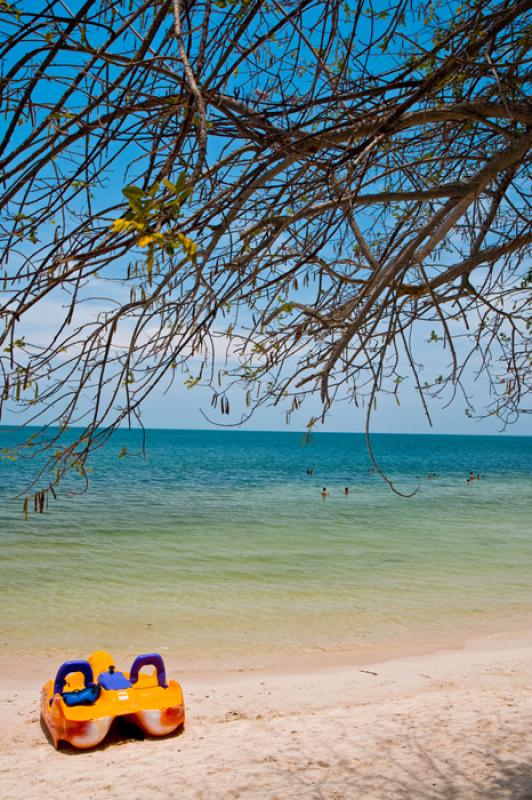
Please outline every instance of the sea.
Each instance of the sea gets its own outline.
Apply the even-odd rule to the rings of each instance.
[[[120,653],[157,651],[178,657],[186,668],[244,669],[322,653],[358,653],[381,647],[401,649],[460,641],[495,632],[518,630],[532,621],[532,438],[503,436],[372,435],[373,450],[381,468],[405,497],[395,494],[373,469],[362,434],[316,433],[309,444],[300,433],[210,430],[150,430],[138,431],[119,431],[95,454],[88,488],[73,478],[43,514],[22,514],[22,499],[35,476],[38,461],[0,459],[0,588],[2,603],[0,642],[4,659],[35,653],[77,659],[98,648]],[[25,434],[20,429],[0,428],[0,450],[13,447]]]

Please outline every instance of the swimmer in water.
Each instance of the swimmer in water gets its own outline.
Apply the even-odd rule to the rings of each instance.
[[[323,487],[322,490],[321,494],[323,498],[324,498],[330,495],[326,487]]]
[[[344,489],[344,495],[347,496],[348,496],[349,492],[349,488],[346,486]]]

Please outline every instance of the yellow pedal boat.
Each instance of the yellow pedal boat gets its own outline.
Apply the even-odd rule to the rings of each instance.
[[[56,748],[64,740],[80,750],[95,747],[104,740],[115,717],[123,717],[151,736],[163,736],[171,733],[184,724],[185,714],[183,693],[180,684],[174,680],[167,682],[163,658],[155,653],[138,656],[134,661],[129,672],[116,671],[113,659],[108,652],[98,651],[89,655],[88,660],[67,661],[60,667],[54,679],[50,680],[43,686],[41,694],[41,707],[42,717]],[[149,665],[154,668],[151,674],[140,672]]]

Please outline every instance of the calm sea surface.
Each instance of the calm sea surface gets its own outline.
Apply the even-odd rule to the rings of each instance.
[[[4,655],[37,652],[80,657],[97,648],[124,651],[166,650],[181,654],[185,665],[218,660],[232,665],[307,651],[437,641],[515,627],[532,616],[532,438],[374,435],[374,448],[381,464],[405,491],[421,487],[413,499],[397,497],[372,473],[362,435],[316,434],[313,446],[302,446],[301,434],[287,433],[152,430],[147,433],[147,457],[117,458],[122,447],[138,452],[141,440],[139,432],[118,433],[94,459],[90,490],[81,496],[61,497],[45,514],[23,521],[21,501],[13,497],[29,483],[32,466],[22,461],[0,461],[0,582],[2,601],[0,640]],[[0,448],[11,446],[21,434],[0,428]],[[468,471],[480,472],[481,480],[466,485]],[[326,485],[331,495],[322,500],[321,487]]]

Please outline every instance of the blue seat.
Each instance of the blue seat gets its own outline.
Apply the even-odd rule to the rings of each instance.
[[[114,667],[110,667],[108,671],[101,673],[98,677],[98,684],[106,690],[118,690],[131,688],[132,684],[130,680],[127,679],[123,673],[119,671],[115,671]]]
[[[67,706],[72,707],[82,705],[93,705],[98,699],[101,693],[100,687],[97,685],[93,685],[83,689],[69,692],[63,692],[62,699]]]
[[[86,705],[91,705],[96,702],[100,694],[100,688],[94,682],[92,667],[88,661],[84,660],[78,660],[76,661],[68,661],[61,665],[55,677],[53,695],[60,694],[63,700],[67,706]],[[63,691],[66,678],[73,673],[82,673],[84,680],[84,689],[65,692]]]

